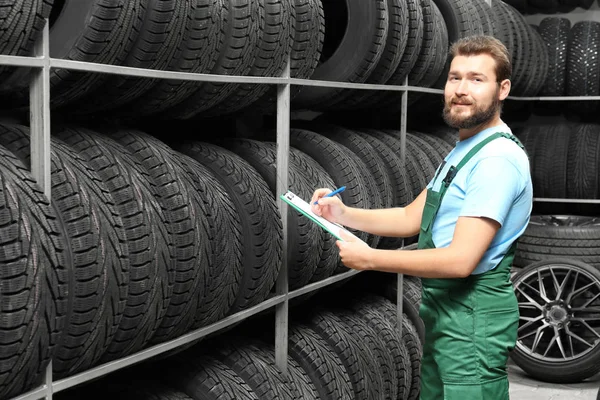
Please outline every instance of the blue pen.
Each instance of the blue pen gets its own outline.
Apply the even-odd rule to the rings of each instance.
[[[331,197],[344,191],[346,188],[347,187],[343,186],[339,188],[322,197],[323,198],[327,197]],[[315,201],[314,204],[317,205],[318,203],[318,201]]]

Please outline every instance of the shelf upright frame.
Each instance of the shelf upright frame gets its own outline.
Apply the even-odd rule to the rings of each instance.
[[[276,284],[276,294],[284,296],[285,300],[276,306],[275,315],[275,363],[285,376],[287,374],[289,311],[289,288],[287,254],[288,244],[288,230],[287,205],[279,198],[279,194],[285,193],[289,187],[288,177],[290,142],[291,86],[289,82],[291,66],[291,60],[289,56],[282,77],[287,79],[286,83],[277,85],[277,143],[276,166],[276,201],[282,223],[283,235],[281,265],[279,274]]]
[[[31,171],[34,178],[48,200],[51,201],[51,147],[50,78],[49,22],[46,18],[42,34],[42,38],[36,42],[34,49],[34,56],[42,61],[42,67],[34,69],[29,88],[30,116],[30,149]],[[43,387],[45,400],[52,400],[53,396],[52,365],[52,360],[50,360],[45,370]]]

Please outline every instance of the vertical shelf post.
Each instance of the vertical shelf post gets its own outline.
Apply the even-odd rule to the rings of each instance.
[[[401,166],[406,166],[406,151],[407,117],[408,95],[408,90],[405,89],[402,93],[401,98],[401,110],[400,133],[400,146],[401,144],[400,154]],[[398,330],[402,336],[403,302],[403,282],[404,278],[403,274],[397,274],[397,304]],[[408,86],[408,76],[406,76],[404,82],[404,86]],[[401,244],[404,245],[404,239]]]
[[[46,19],[41,39],[36,42],[34,49],[34,56],[43,60],[43,66],[35,70],[30,85],[30,149],[31,171],[33,176],[49,201],[51,201],[51,173],[50,128],[50,63],[49,40],[49,21]],[[44,380],[45,400],[52,400],[53,396],[52,367],[52,359],[46,367]]]
[[[43,67],[35,70],[30,85],[30,115],[31,155],[31,171],[38,184],[42,189],[47,198],[50,200],[51,190],[50,174],[51,176],[50,155],[50,66],[49,43],[49,23],[47,19],[46,21],[41,40],[37,41],[34,51],[35,56],[44,60]]]
[[[288,223],[287,216],[287,205],[278,196],[289,189],[288,177],[290,132],[290,82],[283,84],[277,85],[277,137],[276,196],[277,206],[281,216],[283,231],[283,246],[280,272],[276,284],[276,294],[286,296],[286,300],[276,306],[275,323],[275,361],[279,369],[287,376],[287,372],[289,309],[289,303],[287,296],[289,292],[287,256],[288,239],[287,230]],[[290,78],[290,60],[289,57],[283,74],[283,78]]]

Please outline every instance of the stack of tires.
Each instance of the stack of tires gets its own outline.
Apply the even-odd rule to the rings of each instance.
[[[340,262],[333,237],[290,208],[288,216],[288,253],[282,254],[282,224],[275,201],[276,179],[276,144],[271,142],[246,139],[228,139],[212,143],[193,141],[173,142],[172,147],[140,131],[127,130],[98,132],[76,126],[56,126],[52,138],[51,174],[52,206],[38,190],[27,168],[31,161],[29,132],[25,126],[5,123],[0,125],[0,148],[4,156],[0,174],[4,180],[7,228],[2,251],[5,263],[15,263],[10,278],[20,289],[16,293],[25,300],[20,323],[36,334],[31,336],[7,318],[5,329],[24,343],[22,347],[2,347],[3,353],[22,368],[7,376],[5,394],[15,394],[34,384],[51,358],[55,377],[65,377],[171,339],[263,302],[270,294],[280,271],[282,257],[287,257],[289,287],[293,290],[348,270]],[[289,175],[290,189],[307,200],[316,186],[331,187],[348,186],[341,198],[351,206],[378,208],[405,205],[420,193],[451,146],[452,138],[412,132],[407,135],[408,153],[403,165],[399,157],[400,140],[398,131],[357,131],[324,123],[292,130]],[[401,240],[356,232],[372,247],[399,248]],[[42,354],[30,352],[34,344],[47,350]],[[28,271],[37,271],[26,279],[20,277]],[[41,320],[48,329],[37,328]]]
[[[600,61],[596,55],[600,47],[600,23],[593,21],[580,21],[571,26],[570,20],[566,18],[548,17],[541,21],[538,29],[547,47],[549,58],[549,71],[545,82],[539,94],[543,96],[600,96]],[[559,115],[563,113],[571,119],[595,122],[598,111],[598,103],[594,101],[544,102],[534,103],[533,111],[539,115]]]
[[[397,324],[398,319],[395,305],[383,297],[371,294],[359,294],[351,301],[346,301],[343,305],[315,307],[306,313],[297,309],[289,330],[287,374],[283,374],[276,365],[272,333],[258,331],[240,336],[234,332],[195,346],[166,360],[143,366],[141,370],[122,374],[109,385],[101,381],[66,393],[64,399],[90,398],[95,399],[107,398],[126,393],[139,393],[137,398],[148,398],[140,395],[149,390],[145,383],[150,380],[155,383],[149,387],[155,390],[155,398],[190,399],[310,399],[417,400],[420,390],[421,338],[407,314],[402,317],[402,335]]]
[[[542,14],[565,13],[569,13],[577,8],[590,9],[594,2],[594,0],[553,0],[549,1],[541,0],[506,0],[506,2],[525,14]]]

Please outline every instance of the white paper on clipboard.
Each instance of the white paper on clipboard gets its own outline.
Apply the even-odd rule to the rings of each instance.
[[[280,196],[281,199],[301,213],[322,227],[322,228],[330,233],[339,240],[343,240],[340,234],[342,230],[351,236],[361,241],[363,241],[342,226],[331,222],[311,211],[310,204],[305,201],[301,198],[290,191]]]

